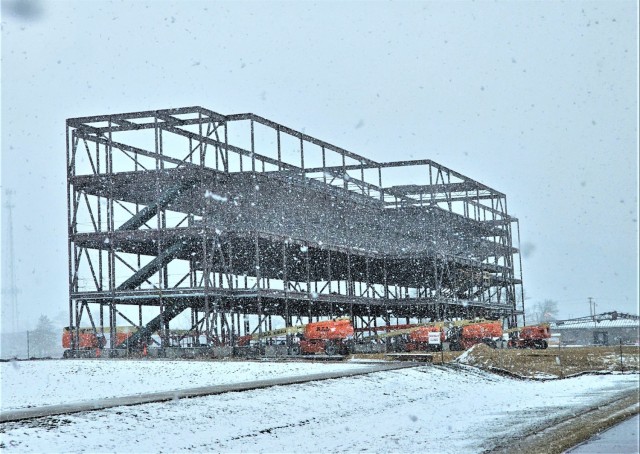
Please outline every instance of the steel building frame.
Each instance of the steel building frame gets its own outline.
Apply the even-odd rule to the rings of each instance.
[[[132,341],[140,342],[155,332],[161,333],[163,347],[171,345],[169,321],[187,310],[192,328],[184,333],[191,345],[232,345],[239,335],[264,332],[276,324],[288,326],[311,320],[347,316],[353,320],[359,337],[383,324],[479,317],[501,317],[512,328],[524,311],[515,304],[522,301],[522,272],[518,249],[513,246],[518,220],[507,214],[506,195],[430,160],[379,163],[253,114],[223,115],[201,107],[170,109],[67,119],[67,182],[69,241],[69,325],[77,330],[87,319],[96,330],[110,333],[112,347],[119,347],[115,328],[124,321],[139,328]]]

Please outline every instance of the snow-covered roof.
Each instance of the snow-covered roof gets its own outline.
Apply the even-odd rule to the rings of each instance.
[[[596,321],[591,320],[565,321],[553,322],[550,326],[552,330],[573,329],[591,329],[614,328],[640,328],[640,321],[629,319],[605,320],[598,321],[596,318]]]

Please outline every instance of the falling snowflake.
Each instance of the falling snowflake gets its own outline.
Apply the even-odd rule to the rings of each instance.
[[[228,200],[228,198],[212,192],[208,190],[206,190],[205,194],[205,198],[210,198],[216,201],[223,202],[227,202]]]

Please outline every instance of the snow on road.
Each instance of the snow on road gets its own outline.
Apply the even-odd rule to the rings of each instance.
[[[620,393],[638,388],[638,375],[600,375],[542,382],[523,381],[500,377],[463,366],[454,369],[435,366],[424,366],[416,368],[377,373],[357,377],[338,379],[154,404],[125,407],[17,423],[6,423],[0,426],[0,447],[9,452],[82,452],[344,452],[363,451],[386,452],[481,452],[533,425],[609,400]],[[111,388],[125,388],[129,383],[112,381],[116,374],[112,372],[110,383],[107,378],[103,383]],[[197,375],[197,367],[211,371],[209,363],[190,363],[196,365],[185,376]],[[157,362],[168,376],[182,373]],[[296,364],[291,366],[316,369],[321,364]],[[188,368],[187,363],[175,362],[173,368]],[[253,363],[269,368],[270,364]],[[35,376],[36,382],[44,378]]]

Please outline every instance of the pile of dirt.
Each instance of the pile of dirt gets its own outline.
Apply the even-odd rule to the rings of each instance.
[[[492,367],[493,363],[493,355],[494,349],[483,343],[481,344],[476,344],[456,358],[454,362],[475,366],[475,367],[486,368]]]

